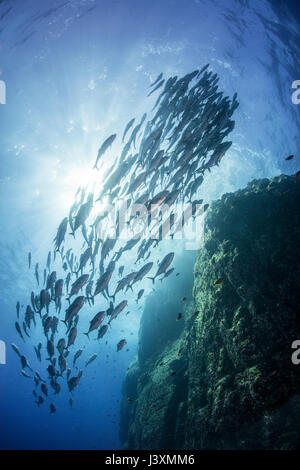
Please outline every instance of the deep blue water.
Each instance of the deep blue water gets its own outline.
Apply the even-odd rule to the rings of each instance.
[[[0,365],[0,449],[119,449],[118,424],[122,382],[126,371],[137,350],[140,311],[136,305],[111,333],[108,344],[99,346],[97,342],[80,338],[77,346],[84,346],[89,354],[99,350],[99,358],[85,370],[83,379],[74,395],[74,408],[70,409],[66,389],[55,400],[57,413],[50,416],[48,406],[36,407],[32,393],[32,382],[21,375],[20,361],[10,347],[10,343],[16,343],[28,358],[34,370],[39,368],[30,340],[23,345],[14,328],[16,300],[25,302],[34,286],[34,277],[27,267],[27,252],[33,252],[33,263],[44,264],[59,222],[67,215],[78,185],[88,183],[92,175],[90,171],[100,142],[113,132],[120,133],[130,118],[151,109],[154,98],[146,98],[150,82],[162,71],[167,76],[174,74],[182,75],[208,63],[220,75],[220,87],[230,96],[237,90],[240,105],[235,115],[236,126],[231,138],[233,145],[218,169],[209,173],[202,188],[207,200],[218,198],[224,193],[243,187],[253,178],[271,177],[283,173],[292,174],[299,169],[299,106],[291,103],[292,82],[300,78],[299,55],[299,8],[294,1],[240,0],[165,0],[139,1],[135,0],[13,1],[0,2],[0,79],[6,82],[6,104],[0,106],[0,218],[1,222],[0,243],[1,250],[0,269],[0,339],[7,344],[7,365]],[[128,351],[116,352],[116,343],[122,334],[128,339]],[[34,344],[38,343],[41,330],[37,330],[33,337]],[[295,154],[294,161],[286,162],[285,156]]]

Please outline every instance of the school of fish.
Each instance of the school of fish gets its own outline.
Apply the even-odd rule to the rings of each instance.
[[[231,118],[238,104],[236,93],[231,100],[218,89],[218,75],[211,72],[208,63],[201,71],[196,70],[180,78],[176,76],[164,80],[162,72],[151,85],[150,95],[160,90],[149,121],[145,113],[137,123],[133,117],[125,127],[120,143],[123,147],[119,156],[113,160],[99,183],[99,193],[87,193],[86,188],[79,187],[69,214],[61,221],[54,238],[54,247],[49,252],[46,264],[41,271],[38,261],[33,268],[36,285],[29,297],[27,306],[17,302],[15,327],[21,341],[27,341],[39,321],[43,334],[38,344],[32,345],[43,372],[33,371],[27,359],[16,344],[12,344],[13,349],[20,358],[22,376],[34,381],[33,395],[38,408],[48,399],[50,414],[57,412],[54,402],[55,395],[59,394],[64,380],[71,395],[68,403],[73,404],[72,394],[83,376],[83,370],[77,368],[77,363],[88,349],[76,349],[76,340],[79,335],[93,336],[100,342],[124,313],[128,303],[126,291],[136,289],[136,303],[140,301],[145,291],[137,286],[145,278],[163,280],[175,271],[172,267],[174,252],[166,253],[156,265],[150,258],[153,251],[165,236],[171,238],[180,233],[188,219],[201,216],[209,207],[197,195],[206,171],[219,164],[233,142],[224,140],[234,128],[235,123]],[[118,138],[115,133],[104,140],[98,151],[94,165],[95,173],[107,164],[106,154]],[[114,236],[110,232],[111,222],[109,209],[103,210],[104,200],[118,207],[118,211],[125,210],[127,217],[125,225],[116,220]],[[89,316],[89,328],[85,332],[80,326],[80,318],[83,311]],[[131,270],[127,263],[122,263],[122,258],[129,250],[135,259]],[[82,240],[81,251],[77,252],[69,246],[73,238]],[[85,358],[85,368],[98,358],[98,353]],[[127,344],[126,338],[121,338],[115,346],[118,352]],[[142,224],[135,207],[144,209],[144,219],[148,224]],[[188,216],[183,207],[186,202],[193,207]],[[28,253],[28,266],[31,271],[34,256]],[[125,239],[122,235],[125,226],[132,236]],[[149,226],[153,235],[149,236]],[[162,207],[169,209],[162,212]]]

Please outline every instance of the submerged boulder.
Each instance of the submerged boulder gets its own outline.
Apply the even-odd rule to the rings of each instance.
[[[140,349],[134,371],[135,397],[129,413],[125,414],[126,405],[122,404],[121,437],[126,449],[300,449],[300,367],[292,363],[292,342],[300,338],[300,183],[287,176],[270,179],[254,180],[244,189],[231,194],[226,194],[212,205],[206,216],[204,245],[199,251],[194,267],[194,281],[190,280],[190,288],[193,292],[193,299],[186,305],[181,329],[175,335],[172,322],[180,304],[176,304],[179,286],[170,278],[166,298],[172,298],[174,303],[164,304],[163,297],[149,299],[144,312],[140,334]],[[150,309],[153,318],[164,316],[165,326],[159,347],[143,351],[144,340],[156,334],[155,323],[147,321]],[[130,370],[124,384],[124,391],[132,381]],[[164,370],[165,358],[171,366]]]

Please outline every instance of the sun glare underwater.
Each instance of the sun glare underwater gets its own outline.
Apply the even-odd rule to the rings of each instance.
[[[259,0],[170,0],[136,1],[83,0],[61,1],[7,0],[0,3],[0,79],[3,86],[0,91],[1,149],[0,191],[1,242],[0,399],[1,449],[122,449],[128,439],[120,427],[120,408],[124,423],[137,407],[137,398],[130,395],[124,383],[139,358],[149,364],[152,359],[143,356],[143,351],[154,351],[162,328],[170,331],[170,339],[185,322],[186,311],[176,311],[173,323],[152,323],[149,312],[177,296],[192,308],[193,274],[197,251],[202,247],[204,224],[212,202],[226,194],[245,188],[251,180],[296,174],[299,170],[299,107],[293,83],[299,79],[299,15],[294,2]],[[128,218],[123,224],[107,212],[124,209]],[[152,239],[143,237],[145,222],[151,227]],[[189,224],[181,227],[182,216]],[[167,237],[160,236],[166,226]],[[143,336],[149,343],[142,345]]]

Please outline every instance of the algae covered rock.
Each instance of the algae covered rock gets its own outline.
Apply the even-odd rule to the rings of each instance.
[[[146,305],[142,321],[138,365],[135,409],[128,422],[127,447],[151,449],[291,449],[300,448],[300,367],[291,362],[293,340],[300,339],[300,183],[287,176],[272,179],[254,180],[244,189],[224,196],[212,204],[206,215],[204,245],[199,251],[194,267],[194,279],[191,283],[194,301],[189,303],[181,331],[175,332],[168,316],[174,308],[171,301],[163,306],[167,309],[163,335],[159,344],[154,341],[155,347],[146,347],[155,331],[150,328],[148,305]],[[167,380],[159,365],[165,356],[174,361],[180,344],[182,371]],[[160,317],[162,306],[153,293],[151,315]],[[179,287],[168,283],[168,299],[174,297]],[[158,409],[150,412],[153,402],[157,404]]]

